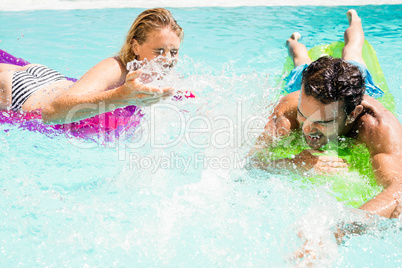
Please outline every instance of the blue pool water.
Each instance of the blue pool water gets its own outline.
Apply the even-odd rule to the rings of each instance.
[[[278,97],[277,79],[281,74],[286,51],[284,44],[292,32],[299,30],[307,47],[342,39],[347,23],[345,13],[351,7],[301,7],[175,8],[170,10],[186,32],[176,72],[162,82],[180,89],[191,89],[198,95],[197,99],[174,103],[166,101],[165,106],[147,110],[142,129],[136,133],[127,133],[130,139],[106,143],[70,139],[62,135],[51,137],[6,125],[0,126],[0,267],[65,266],[111,267],[144,266],[255,266],[289,267],[296,264],[288,257],[303,244],[300,233],[311,241],[310,246],[317,252],[316,265],[334,267],[397,267],[401,265],[401,222],[396,220],[378,220],[369,223],[365,234],[348,236],[339,246],[332,235],[337,225],[361,217],[331,196],[331,185],[313,186],[285,174],[273,174],[255,169],[247,170],[241,167],[241,160],[256,138],[244,132],[249,118],[255,118],[250,127],[260,132],[271,105]],[[45,64],[69,76],[79,77],[94,64],[118,51],[133,20],[143,9],[101,9],[95,10],[0,12],[0,48],[29,61]],[[398,50],[402,44],[402,5],[354,7],[362,18],[366,37],[375,49],[390,90],[396,98],[398,119],[402,119],[400,74],[402,57]],[[192,128],[209,129],[205,117],[211,122],[210,131],[193,133]],[[228,141],[227,132],[222,130],[233,129],[234,139]],[[179,140],[182,121],[188,127]],[[132,138],[146,141],[140,146]],[[351,181],[361,175],[350,173]]]

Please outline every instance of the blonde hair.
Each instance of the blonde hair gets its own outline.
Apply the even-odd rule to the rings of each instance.
[[[125,66],[129,62],[135,59],[136,55],[134,53],[132,48],[132,44],[134,39],[141,45],[147,41],[148,34],[153,31],[168,28],[177,34],[181,42],[184,35],[183,30],[177,23],[170,12],[163,8],[156,8],[154,9],[149,9],[142,12],[136,19],[133,23],[128,33],[125,41],[120,51],[117,56],[123,64]]]

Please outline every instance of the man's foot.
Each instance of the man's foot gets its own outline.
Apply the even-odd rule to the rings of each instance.
[[[346,14],[349,24],[350,25],[352,21],[361,21],[361,20],[356,11],[357,10],[351,9],[349,10],[348,10]]]
[[[288,42],[295,41],[297,42],[300,38],[301,40],[301,34],[298,32],[294,32],[286,42],[286,46],[287,45],[290,43]]]

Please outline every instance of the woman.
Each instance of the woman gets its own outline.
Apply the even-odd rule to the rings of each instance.
[[[93,67],[76,82],[69,81],[61,74],[45,66],[36,64],[30,64],[22,67],[8,64],[0,64],[0,79],[1,83],[0,100],[0,109],[11,109],[15,111],[21,110],[27,112],[42,109],[42,119],[45,124],[60,124],[78,121],[98,114],[100,110],[106,112],[129,105],[148,106],[172,95],[174,89],[170,88],[163,89],[143,84],[138,79],[141,73],[140,67],[159,56],[165,66],[172,67],[178,57],[180,44],[183,38],[183,30],[177,23],[168,10],[161,8],[145,10],[136,19],[128,32],[126,40],[117,56],[105,59]],[[128,71],[126,67],[129,62],[134,60],[138,62],[136,70]],[[103,109],[97,109],[101,104]],[[71,110],[75,111],[71,116]]]

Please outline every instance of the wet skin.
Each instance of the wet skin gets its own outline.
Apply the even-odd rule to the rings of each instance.
[[[176,33],[169,29],[167,28],[158,31],[153,31],[149,33],[147,39],[143,44],[139,44],[135,39],[133,42],[133,51],[137,56],[137,60],[142,61],[146,60],[150,61],[160,56],[165,60],[168,65],[172,65],[175,61],[176,62],[179,56],[180,40]]]
[[[297,119],[301,127],[304,138],[309,146],[314,149],[318,149],[325,145],[330,141],[335,139],[342,133],[346,126],[346,122],[347,116],[343,109],[343,101],[338,101],[328,104],[323,104],[311,96],[307,96],[302,89],[299,99],[297,110]]]
[[[302,130],[304,138],[311,148],[318,149],[332,140],[342,136],[352,137],[358,142],[365,144],[369,150],[372,164],[377,183],[384,187],[383,191],[359,208],[375,214],[387,217],[393,216],[402,202],[402,126],[396,117],[377,100],[365,95],[361,104],[349,115],[344,114],[342,101],[328,104],[324,104],[310,96],[305,95],[302,88],[302,92],[298,91],[287,95],[282,98],[270,116],[263,132],[257,142],[256,149],[273,147],[276,139],[286,136],[293,131]],[[303,170],[307,170],[319,166],[321,170],[326,170],[330,173],[337,173],[343,170],[344,166],[339,164],[341,159],[329,161],[322,156],[313,156],[309,150],[305,150],[289,162],[288,168],[294,168],[295,165]]]

